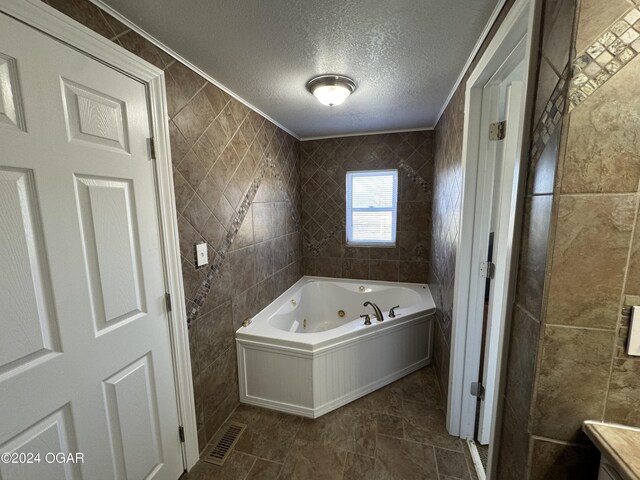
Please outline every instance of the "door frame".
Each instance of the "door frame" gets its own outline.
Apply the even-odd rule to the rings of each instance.
[[[155,183],[158,196],[158,212],[166,290],[171,296],[172,309],[168,313],[169,328],[179,420],[185,434],[182,453],[184,466],[188,471],[199,460],[199,453],[186,310],[179,250],[179,243],[169,139],[167,105],[164,72],[39,0],[0,0],[1,12],[58,40],[102,63],[145,84],[148,92],[151,126],[155,147]]]
[[[506,264],[510,266],[501,280],[507,287],[501,309],[501,324],[495,331],[498,355],[494,409],[489,456],[488,479],[497,466],[494,457],[498,449],[501,420],[502,396],[505,373],[507,348],[505,342],[508,338],[512,304],[515,296],[515,285],[520,238],[520,229],[527,168],[529,137],[534,96],[532,85],[535,85],[537,40],[541,1],[537,0],[516,0],[467,81],[465,91],[465,114],[462,154],[462,199],[459,242],[456,258],[453,306],[452,343],[448,383],[449,387],[449,400],[447,408],[447,428],[450,434],[466,439],[473,439],[475,429],[476,397],[470,396],[470,382],[477,378],[480,366],[480,348],[483,334],[481,312],[470,312],[470,301],[474,280],[479,274],[479,265],[471,265],[474,242],[475,204],[478,186],[481,139],[482,109],[483,88],[524,36],[525,40],[524,62],[525,66],[524,79],[525,105],[521,113],[524,117],[522,123],[523,127],[517,148],[519,159],[516,163],[513,185],[501,185],[503,195],[507,189],[511,193],[515,185],[508,228],[510,243],[506,252]]]

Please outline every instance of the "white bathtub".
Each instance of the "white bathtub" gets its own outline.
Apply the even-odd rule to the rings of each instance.
[[[236,335],[241,402],[308,417],[315,418],[371,392],[431,363],[434,303],[427,285],[314,277],[303,277],[251,320],[251,325],[237,329]],[[373,308],[362,306],[367,300],[376,303],[384,313],[384,321],[380,322],[372,317],[370,326],[365,326],[360,314],[366,313],[373,314]],[[388,318],[389,308],[398,305],[395,318]]]

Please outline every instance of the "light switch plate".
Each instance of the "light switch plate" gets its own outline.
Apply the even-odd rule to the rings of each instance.
[[[196,253],[196,267],[202,267],[208,263],[208,250],[206,242],[202,242],[195,245]]]
[[[633,356],[640,356],[640,306],[633,306],[632,309],[631,321],[629,331],[628,343],[627,350],[628,355]]]

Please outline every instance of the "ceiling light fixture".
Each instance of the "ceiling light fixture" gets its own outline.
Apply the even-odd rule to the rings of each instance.
[[[356,90],[356,83],[350,78],[342,75],[332,74],[325,74],[313,78],[307,82],[307,88],[318,100],[321,103],[328,106],[336,106],[342,104],[346,99],[350,95]]]

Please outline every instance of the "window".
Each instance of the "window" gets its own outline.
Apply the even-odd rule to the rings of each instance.
[[[346,178],[347,190],[346,206],[347,228],[347,243],[356,246],[394,246],[396,237],[397,198],[398,182],[397,170],[379,170],[375,171],[361,171],[347,172]]]

